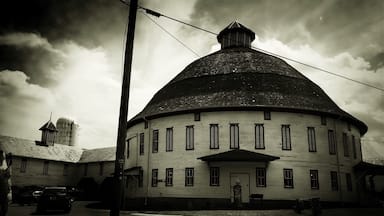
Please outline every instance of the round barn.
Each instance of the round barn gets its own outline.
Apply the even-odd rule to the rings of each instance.
[[[296,199],[307,200],[318,197],[322,203],[354,203],[358,201],[358,178],[352,168],[362,160],[360,139],[367,131],[367,125],[341,109],[321,88],[283,60],[274,56],[252,49],[251,44],[255,37],[254,32],[236,21],[220,32],[217,38],[221,46],[221,50],[194,61],[159,91],[154,96],[142,111],[128,122],[125,173],[127,183],[125,187],[125,202],[127,206],[146,206],[154,208],[163,208],[206,209],[234,207],[235,199],[234,185],[241,186],[240,195],[241,207],[253,207],[292,206]]]

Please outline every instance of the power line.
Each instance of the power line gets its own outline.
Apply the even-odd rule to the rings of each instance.
[[[195,55],[198,57],[201,57],[197,52],[192,49],[184,43],[171,33],[164,28],[164,27],[159,24],[154,20],[148,16],[148,15],[143,12],[141,13],[144,15],[151,21],[155,24],[161,29],[165,32],[171,37],[181,44],[183,46],[193,53]]]
[[[252,46],[250,48],[260,51],[264,52],[268,54],[288,60],[317,70],[323,72],[342,78],[365,86],[379,90],[384,92],[384,89],[370,84],[353,79],[346,76],[341,75],[322,68],[311,65],[294,59],[277,54],[274,53],[263,49]],[[197,26],[177,19],[160,13],[144,7],[140,6],[137,7],[141,9],[142,9],[147,13],[153,16],[158,17],[164,17],[174,21],[191,27],[205,32],[217,36],[218,34],[209,30]],[[163,27],[161,27],[163,30],[167,32]],[[177,40],[183,44],[181,41],[175,38]],[[191,50],[189,47],[187,48]]]

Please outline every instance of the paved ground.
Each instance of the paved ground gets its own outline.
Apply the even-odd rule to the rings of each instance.
[[[120,216],[152,216],[169,215],[196,216],[308,216],[312,215],[310,210],[306,210],[301,214],[297,214],[292,210],[217,210],[213,211],[169,211],[155,212],[151,211],[145,212],[133,212],[121,211]],[[362,209],[360,208],[353,209],[324,209],[321,215],[326,216],[384,216],[384,208],[377,209],[369,208]],[[72,210],[69,214],[65,214],[61,212],[51,212],[45,215],[54,215],[77,216],[109,216],[109,210],[105,210],[91,209],[85,207],[89,202],[79,202],[74,202]],[[28,206],[21,206],[13,204],[9,207],[9,212],[8,216],[14,216],[39,215],[35,213],[36,205]]]

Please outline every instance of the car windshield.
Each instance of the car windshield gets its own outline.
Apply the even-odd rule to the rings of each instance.
[[[64,189],[45,189],[44,191],[44,195],[66,195],[66,190]]]

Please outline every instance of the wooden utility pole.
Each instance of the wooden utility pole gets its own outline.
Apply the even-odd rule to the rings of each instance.
[[[110,216],[119,216],[120,212],[122,196],[123,175],[124,169],[124,157],[127,127],[128,105],[129,103],[130,82],[132,62],[133,45],[134,39],[135,27],[137,10],[138,4],[138,0],[130,0],[129,14],[128,27],[125,50],[124,69],[122,84],[121,98],[118,131],[116,151],[116,155],[114,177],[114,193],[113,200],[110,211]]]

